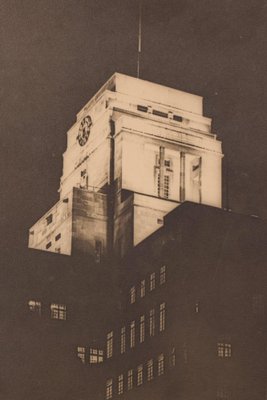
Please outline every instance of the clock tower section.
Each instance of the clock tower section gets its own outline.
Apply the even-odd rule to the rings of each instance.
[[[67,148],[63,156],[63,170],[59,189],[60,199],[30,230],[28,247],[70,255],[79,252],[89,254],[98,262],[112,253],[121,256],[163,225],[164,216],[185,201],[191,201],[221,208],[221,162],[222,158],[221,143],[211,131],[211,120],[203,116],[202,97],[116,73],[105,84],[77,115],[76,122],[67,133]]]

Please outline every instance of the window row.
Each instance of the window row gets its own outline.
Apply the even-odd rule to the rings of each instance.
[[[116,380],[111,378],[106,381],[106,399],[108,400],[112,398],[114,394],[120,395],[127,391],[131,390],[135,386],[140,386],[146,381],[151,381],[157,376],[162,376],[165,372],[165,357],[162,352],[156,359],[149,359],[146,363],[138,365],[135,369],[128,370],[126,374],[120,374]],[[170,368],[175,367],[175,348],[173,348],[170,355],[169,360],[169,364]]]
[[[141,105],[137,105],[137,110],[143,112],[148,112],[153,114],[154,115],[159,116],[165,118],[169,118],[182,123],[183,119],[181,116],[177,115],[175,115],[171,112],[165,112],[153,109],[150,107]]]
[[[66,320],[67,318],[67,309],[66,305],[62,304],[51,303],[50,308],[50,313],[51,319]],[[35,313],[39,315],[41,315],[42,311],[42,306],[40,301],[33,300],[29,300],[28,303],[29,310],[33,313]]]
[[[156,289],[157,280],[156,277],[156,273],[154,272],[149,275],[149,279],[147,283],[145,279],[140,282],[138,287],[134,286],[131,287],[129,291],[129,298],[130,304],[132,304],[136,302],[137,296],[141,296],[139,297],[142,298],[146,295],[146,290],[150,290],[148,291],[150,292]],[[160,268],[159,275],[158,285],[163,285],[166,281],[166,267],[165,265]]]
[[[126,352],[126,346],[128,342],[129,348],[134,348],[137,341],[142,344],[145,340],[146,335],[150,337],[155,336],[157,324],[159,332],[164,331],[166,326],[166,306],[165,302],[160,304],[159,309],[158,316],[158,320],[156,317],[156,312],[155,308],[149,310],[148,315],[141,315],[138,321],[134,320],[130,322],[129,330],[128,331],[128,335],[126,335],[126,326],[122,326],[120,333],[120,353],[122,354]],[[107,334],[107,358],[111,358],[113,355],[113,330]]]
[[[95,364],[102,363],[104,359],[104,354],[103,350],[92,348],[89,349],[89,353],[86,347],[78,346],[77,349],[77,354],[78,358],[83,362],[81,363],[86,363],[87,359],[90,364]]]

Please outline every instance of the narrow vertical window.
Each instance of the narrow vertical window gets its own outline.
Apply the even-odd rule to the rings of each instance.
[[[132,288],[131,286],[130,293],[130,304],[131,304],[135,303],[136,299],[136,290],[134,285]]]
[[[195,303],[195,313],[199,313],[200,311],[200,305],[198,299]]]
[[[154,290],[156,285],[155,277],[155,273],[151,273],[153,274],[150,274],[150,291]]]
[[[81,358],[79,359],[83,362],[81,363],[85,363],[85,347],[77,347],[77,354],[78,358]]]
[[[130,348],[133,348],[135,345],[135,321],[132,321],[130,327]]]
[[[145,295],[145,280],[142,280],[140,286],[140,296],[142,299]]]
[[[162,354],[161,353],[158,357],[158,376],[163,375],[164,373],[164,355]]]
[[[143,343],[145,339],[145,317],[143,314],[140,318],[140,343]]]
[[[132,369],[128,371],[127,380],[127,389],[130,390],[133,388],[133,371]]]
[[[165,318],[166,312],[165,303],[161,303],[163,304],[160,304],[160,319],[159,328],[160,332],[165,330],[165,324],[166,316]]]
[[[154,336],[155,334],[155,309],[151,309],[149,313],[149,334],[150,336]]]
[[[126,328],[124,327],[122,327],[121,330],[120,346],[120,350],[121,354],[125,353],[126,349]]]
[[[170,179],[169,175],[164,175],[164,179],[163,192],[163,197],[165,198],[169,198],[169,185]]]
[[[113,354],[113,331],[112,331],[107,334],[107,358],[111,358]]]
[[[113,392],[112,388],[113,382],[112,384],[112,379],[108,379],[106,383],[106,400],[108,400],[112,398],[112,393],[113,395],[112,390]]]
[[[147,380],[150,381],[152,380],[154,376],[153,373],[153,361],[151,358],[147,363]]]
[[[161,267],[160,270],[160,285],[163,285],[166,281],[166,267],[165,265]]]
[[[176,355],[175,348],[173,347],[170,354],[169,361],[170,368],[174,368],[176,364]]]
[[[101,241],[97,240],[95,242],[95,261],[96,263],[100,263],[101,262],[102,250],[102,245]]]
[[[137,386],[139,386],[143,384],[143,365],[139,365],[137,368]]]
[[[123,394],[123,374],[122,374],[118,376],[118,392],[119,396],[121,394]]]

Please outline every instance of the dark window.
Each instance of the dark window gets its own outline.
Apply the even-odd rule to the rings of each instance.
[[[46,217],[47,224],[48,226],[51,222],[52,224],[53,219],[53,215],[51,213],[50,215]]]
[[[154,110],[152,111],[153,115],[155,115],[166,118],[168,117],[168,114],[167,113],[156,110]]]
[[[49,249],[51,247],[52,243],[50,242],[49,241],[46,245],[46,249]]]
[[[95,259],[96,263],[100,263],[101,259],[102,248],[102,244],[101,241],[97,240],[95,242]]]
[[[180,122],[184,121],[183,120],[183,118],[182,117],[177,115],[173,115],[173,120]]]
[[[58,241],[61,237],[61,233],[60,233],[56,235],[55,240],[56,241]]]
[[[138,111],[147,112],[148,111],[148,107],[140,105],[137,105],[137,107]]]
[[[123,374],[121,374],[120,376],[119,374],[118,381],[118,393],[119,395],[123,393]]]

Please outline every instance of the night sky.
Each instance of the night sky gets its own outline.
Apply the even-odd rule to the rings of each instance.
[[[1,100],[1,209],[2,248],[11,252],[26,249],[28,228],[48,210],[58,199],[57,191],[62,169],[62,154],[66,147],[66,132],[74,122],[76,114],[115,71],[136,76],[138,16],[138,2],[134,0],[23,0],[2,0],[0,6],[1,82],[0,86]],[[143,0],[143,50],[141,64],[141,78],[203,96],[205,116],[213,117],[213,130],[222,139],[228,167],[228,204],[233,211],[267,217],[267,165],[266,161],[267,139],[267,0]]]

